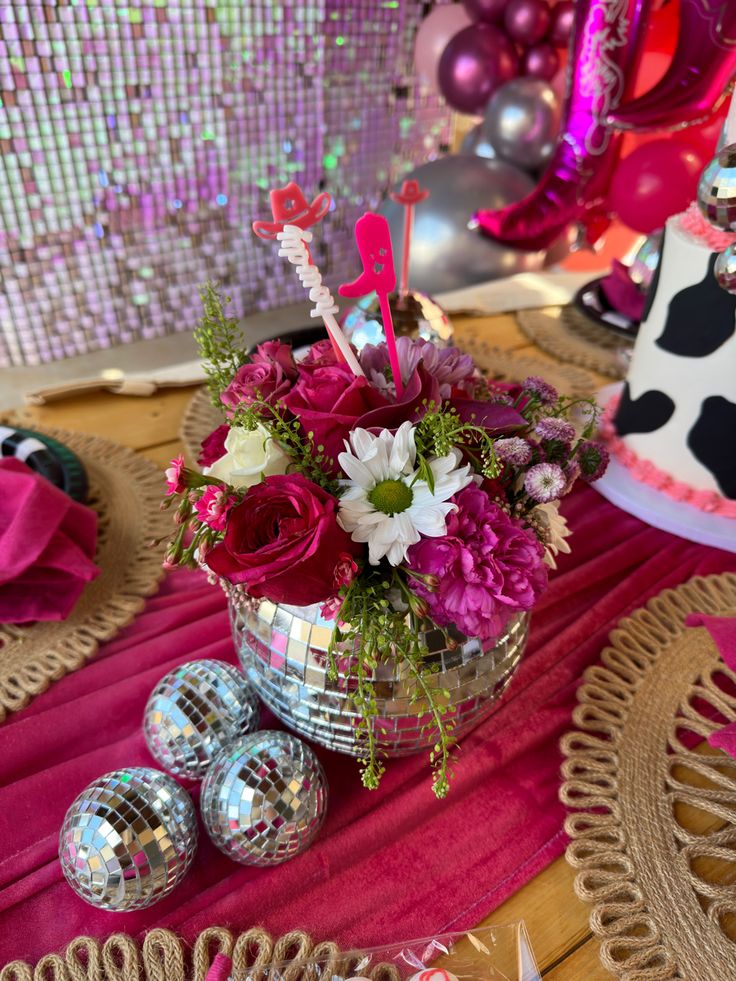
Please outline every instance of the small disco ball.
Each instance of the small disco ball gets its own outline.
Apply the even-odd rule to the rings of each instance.
[[[202,779],[214,756],[229,745],[256,728],[259,720],[259,705],[256,695],[239,669],[223,661],[211,659],[202,659],[183,664],[162,678],[151,693],[144,712],[144,735],[151,754],[168,772],[197,780]]]
[[[723,147],[703,171],[698,184],[697,200],[701,213],[710,224],[725,231],[736,231],[736,144],[731,144]]]
[[[430,341],[440,347],[447,347],[452,339],[453,327],[446,313],[435,301],[425,294],[410,290],[404,295],[397,292],[388,295],[395,335]],[[377,294],[373,292],[362,298],[346,312],[342,320],[343,329],[354,346],[360,351],[366,344],[377,344],[385,341],[381,311]]]
[[[283,732],[265,730],[250,734],[217,757],[208,771],[202,784],[201,809],[205,826],[215,845],[229,857],[245,865],[265,866],[279,864],[306,849],[318,834],[326,813],[328,788],[323,768],[311,749],[295,737]]]
[[[714,276],[719,286],[726,291],[732,294],[736,294],[736,244],[732,244],[719,254],[714,265]]]
[[[185,875],[197,849],[197,825],[195,808],[187,792],[170,776],[152,768],[132,767],[111,772],[92,782],[76,799],[67,812],[60,835],[59,856],[63,873],[70,886],[81,898],[96,907],[122,912],[146,908],[170,893]]]

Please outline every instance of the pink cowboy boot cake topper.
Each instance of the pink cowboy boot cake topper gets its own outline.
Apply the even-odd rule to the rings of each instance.
[[[367,211],[355,224],[355,238],[363,265],[363,271],[357,279],[339,287],[340,295],[351,298],[359,297],[375,291],[379,300],[390,363],[398,398],[403,394],[403,387],[388,295],[395,289],[396,279],[389,227],[387,219],[380,215]]]
[[[276,188],[270,191],[270,199],[273,221],[257,220],[252,222],[253,232],[262,239],[272,240],[276,238],[279,232],[283,232],[285,224],[292,225],[304,230],[319,222],[330,208],[332,201],[331,196],[326,192],[321,192],[309,205],[299,185],[292,181],[283,188]]]
[[[430,197],[427,189],[421,189],[416,179],[408,179],[403,182],[401,192],[391,192],[390,197],[396,202],[404,206],[404,223],[401,274],[400,279],[400,294],[405,297],[408,292],[408,284],[409,262],[413,226],[414,206]]]

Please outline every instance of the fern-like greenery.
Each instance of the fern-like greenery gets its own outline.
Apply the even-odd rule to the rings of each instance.
[[[209,281],[199,290],[203,305],[203,314],[195,330],[194,335],[208,380],[208,387],[212,403],[216,408],[221,409],[220,394],[228,385],[241,365],[246,361],[246,352],[242,335],[237,318],[226,316],[225,307],[231,302],[230,297],[221,294],[218,284]]]

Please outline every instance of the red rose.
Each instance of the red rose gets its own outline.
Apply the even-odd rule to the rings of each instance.
[[[253,361],[240,367],[231,382],[220,394],[220,401],[232,411],[242,405],[247,405],[260,400],[273,404],[287,394],[291,387],[291,382],[279,363],[271,361]]]
[[[377,407],[388,405],[387,400],[362,377],[355,377],[345,364],[300,366],[299,379],[286,397],[281,401],[298,418],[304,433],[312,432],[315,446],[323,445],[326,457],[334,460],[333,473],[338,472],[337,457],[345,449],[344,442],[361,417]]]
[[[197,459],[198,464],[203,467],[209,467],[218,460],[225,454],[225,440],[229,432],[230,427],[227,424],[223,423],[214,430],[202,441],[200,453]]]
[[[252,363],[274,364],[280,366],[284,374],[289,380],[294,381],[297,376],[297,368],[291,346],[278,340],[270,340],[258,345],[255,352],[250,359]]]
[[[207,563],[211,570],[234,584],[243,584],[251,596],[294,605],[307,605],[323,601],[334,594],[336,573],[344,567],[344,553],[357,557],[364,551],[337,523],[337,499],[300,474],[270,476],[248,490],[242,502],[230,511],[223,541],[214,546],[207,555]]]

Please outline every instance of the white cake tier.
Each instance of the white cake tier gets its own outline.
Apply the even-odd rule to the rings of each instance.
[[[696,458],[688,444],[688,436],[701,415],[704,400],[719,395],[736,405],[736,332],[727,338],[713,351],[701,357],[682,352],[683,348],[697,349],[705,330],[713,325],[709,318],[719,305],[721,331],[730,317],[730,310],[724,317],[722,300],[718,296],[707,298],[709,287],[702,289],[702,307],[695,290],[690,290],[687,301],[683,302],[683,291],[707,281],[712,253],[710,247],[696,239],[681,227],[679,215],[668,220],[653,302],[638,334],[628,375],[630,399],[635,402],[647,393],[663,393],[666,398],[656,395],[660,402],[675,406],[668,420],[653,431],[622,433],[622,441],[642,460],[649,461],[662,471],[698,490],[710,490],[724,494],[713,473]],[[722,453],[734,453],[736,449],[736,432],[724,432],[716,434],[722,441]],[[665,342],[670,351],[655,343],[665,335],[666,326],[669,338],[677,334],[676,343]],[[691,308],[696,307],[683,326],[682,307]],[[699,349],[712,347],[712,340]]]

